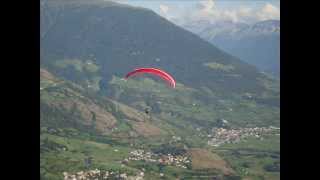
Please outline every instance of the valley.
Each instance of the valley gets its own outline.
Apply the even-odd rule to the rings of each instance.
[[[82,1],[72,0],[41,0],[41,56],[40,79],[40,176],[42,180],[75,179],[144,179],[148,180],[165,179],[219,179],[223,180],[248,179],[280,179],[280,80],[260,71],[256,68],[222,51],[194,34],[175,25],[148,9],[138,8],[103,0]],[[156,67],[164,69],[175,77],[177,88],[170,88],[160,79],[151,75],[138,76],[124,81],[125,74],[136,67]]]

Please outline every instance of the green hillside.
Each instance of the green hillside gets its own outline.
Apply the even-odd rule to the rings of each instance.
[[[40,113],[41,117],[40,142],[41,176],[45,179],[59,179],[63,176],[63,172],[73,173],[97,168],[106,171],[119,171],[133,176],[140,173],[142,167],[155,166],[144,173],[150,179],[159,178],[159,172],[164,173],[169,179],[177,176],[182,177],[187,177],[191,174],[196,177],[207,175],[221,177],[221,171],[233,171],[232,175],[224,174],[225,178],[249,175],[242,172],[241,166],[243,162],[259,163],[260,170],[249,169],[252,177],[264,174],[264,167],[276,162],[279,156],[273,157],[275,153],[279,153],[277,137],[273,135],[265,138],[263,142],[253,139],[248,141],[243,151],[242,144],[232,145],[227,144],[218,148],[213,148],[207,145],[208,138],[203,135],[210,134],[210,128],[219,126],[218,121],[205,121],[203,116],[210,116],[210,111],[199,113],[199,111],[205,111],[201,108],[184,106],[182,101],[170,101],[174,95],[184,101],[189,100],[181,97],[191,97],[189,101],[192,101],[192,94],[197,91],[179,84],[176,92],[150,79],[145,79],[137,82],[133,81],[121,85],[115,77],[110,84],[117,84],[125,91],[125,85],[132,87],[129,91],[135,88],[144,94],[157,91],[157,98],[163,98],[161,102],[168,103],[166,106],[160,105],[156,111],[155,105],[149,104],[153,108],[151,117],[140,111],[118,102],[90,92],[81,87],[69,82],[64,81],[56,77],[46,70],[41,68],[40,73],[41,79],[40,83],[41,105]],[[168,152],[172,153],[181,151],[187,157],[189,151],[193,152],[192,148],[212,149],[213,152],[227,160],[222,167],[215,167],[207,172],[191,166],[187,169],[165,166],[164,170],[160,168],[159,164],[139,161],[123,165],[122,161],[130,156],[130,152],[138,149],[142,149],[157,152]],[[140,99],[133,106],[143,109],[148,102],[145,98],[131,97]],[[247,154],[239,155],[233,153],[239,151],[249,152],[250,160]],[[89,158],[94,159],[89,167],[84,161]],[[202,115],[193,117],[191,112]],[[235,170],[224,170],[230,166]],[[261,146],[265,141],[269,145]],[[150,87],[143,92],[143,87]],[[200,132],[195,127],[203,128]],[[269,176],[279,177],[274,173]],[[242,157],[236,161],[232,159]],[[260,158],[262,152],[264,159]],[[247,146],[252,148],[247,150]],[[172,137],[181,137],[176,139]],[[168,109],[164,107],[172,107]]]

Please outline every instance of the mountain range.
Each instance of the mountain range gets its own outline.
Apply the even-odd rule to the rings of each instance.
[[[208,86],[211,88],[222,88],[226,91],[258,92],[264,89],[258,82],[256,77],[263,77],[256,68],[243,62],[237,58],[224,52],[193,34],[179,27],[159,16],[151,10],[130,8],[119,6],[101,6],[99,3],[85,4],[78,8],[73,8],[72,1],[68,3],[58,2],[47,11],[43,5],[43,11],[41,30],[42,37],[41,40],[41,60],[50,64],[63,59],[72,59],[76,58],[81,61],[92,60],[101,67],[100,72],[104,82],[110,80],[113,73],[121,76],[136,67],[149,66],[147,67],[155,66],[164,69],[175,76],[179,82],[195,87]],[[207,65],[212,63],[233,67],[229,72],[222,69],[215,69]]]
[[[265,71],[279,77],[280,73],[280,20],[265,20],[253,24],[239,23],[228,21],[217,22],[215,23],[211,23],[208,21],[197,21],[184,24],[181,26],[186,29],[198,35],[205,40],[215,45],[226,52],[231,54],[250,64],[254,65],[262,71]]]

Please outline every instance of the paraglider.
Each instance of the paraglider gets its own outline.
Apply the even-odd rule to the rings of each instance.
[[[175,80],[174,79],[171,75],[164,71],[160,69],[154,68],[138,68],[133,71],[129,72],[125,77],[125,79],[127,79],[132,76],[134,76],[140,74],[145,74],[143,73],[151,74],[155,75],[161,78],[167,82],[172,88],[175,88],[176,84]]]
[[[130,77],[141,74],[150,74],[155,75],[161,78],[168,83],[170,87],[175,88],[176,84],[176,83],[173,77],[168,73],[160,69],[154,68],[138,68],[126,74],[125,79],[126,80]],[[145,110],[146,115],[149,115],[151,120],[151,109],[147,108]]]
[[[145,113],[148,114],[149,114],[149,110],[150,112],[149,108],[145,108]]]

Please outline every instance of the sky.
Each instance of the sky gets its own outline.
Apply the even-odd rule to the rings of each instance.
[[[191,21],[196,21],[203,20],[212,22],[227,21],[249,23],[254,23],[258,21],[269,20],[271,19],[280,20],[280,0],[115,0],[118,2],[135,6],[147,8],[152,10],[158,14],[169,20],[179,24],[187,23]]]

